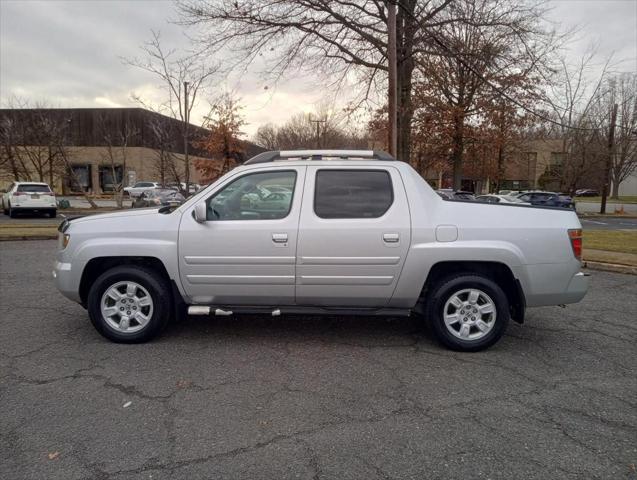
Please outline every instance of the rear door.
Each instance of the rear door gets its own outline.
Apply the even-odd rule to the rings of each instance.
[[[300,305],[381,307],[387,304],[392,295],[399,277],[410,243],[410,218],[405,190],[398,170],[393,167],[353,167],[309,166],[307,172],[299,228],[296,281],[296,303]]]

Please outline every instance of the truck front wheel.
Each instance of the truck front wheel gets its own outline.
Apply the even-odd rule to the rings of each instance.
[[[168,322],[171,312],[171,293],[166,281],[153,269],[140,265],[115,267],[108,270],[96,279],[89,291],[87,306],[91,321],[100,334],[112,341],[120,343],[139,343],[147,341],[158,335]]]
[[[506,330],[510,317],[508,300],[503,290],[493,281],[488,277],[473,273],[466,273],[448,277],[438,282],[434,287],[430,288],[426,301],[426,317],[436,337],[442,344],[451,349],[461,351],[478,351],[488,348],[499,340]]]

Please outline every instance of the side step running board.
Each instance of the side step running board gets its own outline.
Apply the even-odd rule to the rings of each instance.
[[[203,306],[198,305],[194,306],[188,306],[188,315],[210,315],[211,311],[211,306]],[[224,310],[217,307],[213,312],[215,316],[229,316],[234,313],[230,310]]]
[[[230,316],[234,314],[255,314],[277,316],[284,314],[301,315],[343,315],[347,316],[351,315],[368,316],[411,316],[411,309],[377,308],[339,308],[298,306],[282,307],[278,308],[262,306],[238,306],[226,309],[205,305],[192,305],[188,307],[188,315],[199,315]]]

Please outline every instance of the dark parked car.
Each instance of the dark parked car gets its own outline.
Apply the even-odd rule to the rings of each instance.
[[[569,196],[552,192],[546,192],[541,191],[537,192],[529,192],[522,194],[517,197],[521,200],[537,206],[550,206],[568,208],[574,208],[575,206],[571,197]]]
[[[156,189],[143,192],[135,201],[133,204],[133,208],[139,208],[163,206],[177,206],[183,203],[185,200],[184,196],[176,190],[172,189]]]
[[[451,200],[456,200],[475,201],[475,196],[472,192],[464,191],[454,191],[450,189],[440,189],[435,192],[444,199]]]
[[[575,192],[575,196],[578,197],[595,197],[600,195],[598,191],[597,190],[589,189],[580,189]]]

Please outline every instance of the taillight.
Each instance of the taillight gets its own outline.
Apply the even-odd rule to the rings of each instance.
[[[568,233],[573,251],[574,255],[577,259],[581,261],[582,257],[582,250],[583,246],[582,231],[581,229],[569,229]]]
[[[17,196],[26,195],[26,194],[22,192],[17,191],[13,193],[13,196]]]

